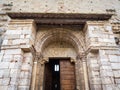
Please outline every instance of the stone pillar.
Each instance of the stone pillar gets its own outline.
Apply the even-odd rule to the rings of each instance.
[[[88,75],[88,73],[87,69],[88,71],[87,66],[85,55],[84,57],[83,55],[82,60],[83,71],[84,77],[85,89],[85,90],[89,90]]]
[[[36,81],[35,90],[43,90],[44,86],[44,75],[45,63],[48,62],[49,59],[47,58],[40,58],[38,61],[37,68],[37,72]]]
[[[28,90],[30,87],[31,78],[32,70],[33,61],[34,57],[33,50],[30,48],[33,48],[34,44],[36,31],[35,26],[35,24],[33,20],[11,20],[6,31],[4,35],[5,36],[1,47],[0,58],[0,82],[3,82],[1,83],[0,84],[0,90],[22,90],[20,89]]]
[[[33,66],[32,77],[31,86],[31,90],[35,90],[36,79],[37,69],[37,61],[34,61]]]
[[[119,90],[119,85],[120,85],[118,81],[120,80],[120,78],[119,80],[120,75],[118,75],[120,69],[119,67],[120,63],[119,61],[120,53],[118,48],[115,42],[115,41],[111,25],[109,22],[105,21],[96,21],[90,22],[88,21],[85,28],[86,32],[85,30],[86,43],[87,63],[89,76],[90,88],[93,90]]]

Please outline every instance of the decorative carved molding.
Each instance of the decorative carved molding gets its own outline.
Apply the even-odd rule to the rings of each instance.
[[[39,60],[39,61],[41,65],[45,64],[45,63],[49,62],[49,58],[46,57]]]
[[[71,57],[70,62],[75,63],[76,63],[76,59],[74,58],[72,58]]]

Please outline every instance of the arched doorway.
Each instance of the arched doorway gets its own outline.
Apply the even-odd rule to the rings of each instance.
[[[58,41],[56,42],[57,41],[53,42],[49,43],[49,44],[45,49],[43,53],[43,56],[48,57],[49,61],[45,63],[44,75],[44,79],[43,84],[44,82],[44,89],[42,90],[74,90],[76,89],[76,85],[75,68],[75,62],[72,62],[71,59],[76,57],[77,55],[76,50],[75,52],[74,47],[70,44],[66,42],[60,41],[59,43]]]
[[[41,37],[39,38],[39,42],[36,43],[36,46],[38,46],[37,50],[39,54],[40,57],[38,61],[38,68],[37,68],[39,72],[37,73],[36,84],[36,90],[47,90],[48,88],[52,90],[55,90],[51,88],[54,87],[56,87],[57,89],[58,90],[67,90],[67,88],[71,88],[68,90],[73,90],[77,89],[80,90],[79,88],[83,88],[81,90],[84,90],[84,77],[82,69],[82,64],[80,58],[78,58],[80,54],[84,51],[79,39],[74,36],[71,32],[63,30],[58,29],[56,30],[50,31],[46,33]],[[51,73],[54,68],[54,66],[57,64],[59,64],[59,70],[60,70],[59,74],[57,78],[59,82],[56,82],[60,84],[50,84],[57,80],[53,80],[52,78],[49,78],[49,81],[47,77],[52,77],[55,75],[51,75],[55,73]],[[69,74],[73,74],[73,76],[69,75],[66,75],[66,72],[68,72]],[[64,84],[65,80],[65,78],[68,78],[67,82],[66,80],[66,85]],[[80,72],[82,74],[79,76]],[[65,71],[65,69],[68,70],[68,71]],[[62,80],[61,78],[63,78],[63,82]],[[65,68],[60,68],[63,67]],[[63,72],[64,70],[65,72]],[[49,75],[48,73],[49,71]],[[71,70],[73,71],[70,71]],[[59,89],[58,88],[59,87]]]

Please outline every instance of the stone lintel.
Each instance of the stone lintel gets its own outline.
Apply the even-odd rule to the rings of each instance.
[[[102,14],[98,14],[94,13],[95,14],[91,14],[87,13],[89,14],[83,13],[73,13],[75,14],[71,13],[66,13],[68,14],[64,13],[22,13],[10,12],[8,13],[7,13],[9,17],[11,17],[13,19],[34,19],[37,24],[46,25],[62,25],[60,24],[65,25],[83,25],[87,22],[85,21],[98,21],[109,20],[111,18],[112,14],[105,14],[107,13]]]

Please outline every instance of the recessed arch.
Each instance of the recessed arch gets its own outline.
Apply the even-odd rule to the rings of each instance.
[[[57,41],[61,42],[65,42],[72,45],[76,51],[78,53],[82,53],[85,49],[85,45],[84,47],[82,43],[84,43],[82,39],[83,38],[78,38],[72,33],[68,30],[58,29],[54,30],[50,30],[47,32],[43,34],[45,35],[42,35],[42,38],[41,36],[39,40],[36,44],[37,48],[38,47],[36,51],[40,53],[44,51],[44,50],[50,43],[55,42],[59,42]]]

